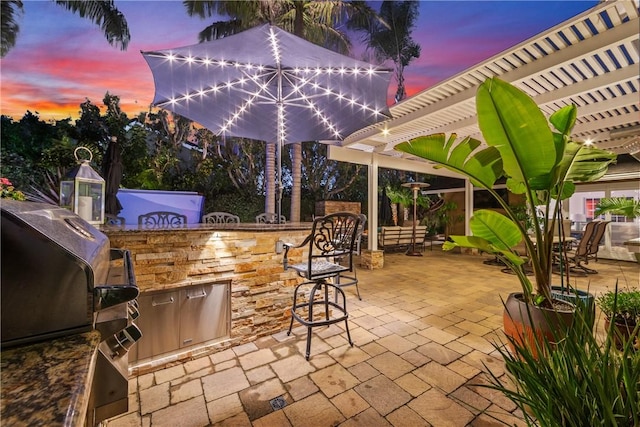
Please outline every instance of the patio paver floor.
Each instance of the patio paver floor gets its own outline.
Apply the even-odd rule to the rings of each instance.
[[[129,412],[106,422],[107,427],[136,426],[266,426],[270,427],[381,426],[483,426],[524,425],[518,410],[502,394],[477,386],[485,382],[485,364],[497,375],[505,374],[501,360],[492,343],[501,338],[502,298],[519,289],[516,278],[482,262],[486,257],[441,252],[437,250],[424,252],[424,257],[408,257],[401,253],[385,254],[385,268],[371,271],[359,269],[361,301],[347,288],[350,329],[355,346],[348,346],[342,324],[313,331],[310,361],[304,360],[305,328],[295,326],[292,338],[282,332],[233,348],[130,379]],[[600,260],[592,265],[600,274],[572,278],[572,284],[595,293],[614,287],[617,278],[622,286],[638,287],[640,275],[638,263]],[[270,400],[281,397],[287,404],[281,409],[271,407]]]

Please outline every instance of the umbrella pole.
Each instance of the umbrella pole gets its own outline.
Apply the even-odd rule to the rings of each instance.
[[[281,220],[283,188],[282,187],[282,167],[281,163],[282,159],[282,142],[279,136],[276,148],[276,187],[277,185],[276,194],[276,223],[280,224]]]
[[[277,136],[277,157],[276,161],[277,177],[276,214],[276,223],[281,224],[282,198],[283,194],[282,173],[282,152],[284,141],[284,105],[282,91],[282,71],[280,63],[278,59],[277,64],[277,100],[276,104],[278,109]]]

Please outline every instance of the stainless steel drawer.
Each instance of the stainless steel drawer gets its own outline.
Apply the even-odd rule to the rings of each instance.
[[[180,291],[180,339],[181,347],[188,346],[226,336],[229,332],[230,313],[229,308],[230,306],[227,283],[214,284],[193,286]]]
[[[128,354],[131,361],[141,360],[220,338],[224,338],[230,334],[231,315],[230,288],[230,281],[194,285],[170,291],[160,291],[141,294],[138,299],[140,314],[136,323],[142,332],[142,337]]]
[[[136,322],[143,335],[134,348],[137,347],[137,360],[172,351],[180,348],[179,334],[180,322],[179,291],[146,294],[141,294],[138,299],[140,315]],[[130,356],[136,356],[135,353]]]

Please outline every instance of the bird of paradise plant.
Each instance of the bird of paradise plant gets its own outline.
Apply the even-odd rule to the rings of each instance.
[[[616,157],[613,153],[571,140],[570,133],[576,122],[577,107],[569,104],[550,115],[548,120],[532,98],[516,87],[497,78],[489,78],[479,86],[476,96],[478,121],[486,146],[479,140],[468,137],[458,141],[456,135],[437,134],[419,137],[397,145],[395,149],[429,160],[465,176],[476,186],[488,191],[502,207],[504,214],[490,210],[477,210],[470,221],[471,236],[450,236],[451,241],[442,246],[445,251],[456,247],[475,248],[498,257],[516,274],[521,284],[524,302],[552,309],[551,282],[555,221],[560,206],[552,201],[566,199],[575,192],[575,182],[593,181],[602,177]],[[504,176],[510,192],[524,195],[528,212],[541,212],[542,216],[532,215],[531,235],[519,219],[520,215],[494,189],[495,181]],[[524,241],[533,275],[533,284],[523,268],[525,260],[511,248]]]

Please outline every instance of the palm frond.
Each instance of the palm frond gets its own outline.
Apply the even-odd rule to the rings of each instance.
[[[100,26],[109,44],[113,46],[118,47],[122,50],[126,50],[130,40],[130,34],[127,22],[124,16],[115,6],[113,0],[105,1],[79,1],[57,0],[54,2],[60,6],[71,12],[89,20],[93,23]]]
[[[14,47],[16,42],[20,27],[17,22],[18,15],[23,12],[23,2],[19,0],[11,0],[9,1],[4,1],[0,2],[0,16],[3,18],[0,20],[1,34],[0,57],[4,57],[10,49]]]
[[[604,198],[600,200],[593,214],[597,216],[607,213],[610,213],[614,215],[621,215],[631,219],[633,218],[640,217],[640,200],[630,199],[632,198],[616,197],[609,198]]]

